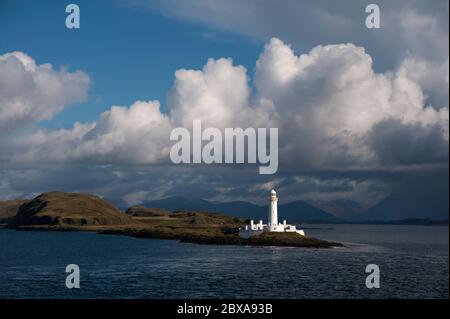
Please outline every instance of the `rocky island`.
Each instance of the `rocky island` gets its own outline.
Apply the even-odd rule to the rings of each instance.
[[[9,222],[13,220],[17,213],[18,209],[22,204],[26,202],[26,200],[9,200],[5,201],[0,201],[0,225],[4,224],[8,224]]]
[[[6,206],[8,210],[8,223],[6,227],[21,230],[91,231],[106,234],[124,235],[138,238],[173,239],[191,243],[225,245],[278,246],[325,248],[343,246],[339,243],[331,242],[300,235],[296,233],[264,233],[247,239],[241,238],[238,234],[239,228],[245,224],[246,220],[214,212],[188,211],[170,211],[159,208],[148,208],[140,206],[131,207],[125,212],[121,211],[97,196],[85,194],[57,192],[49,192],[40,195],[29,201],[13,202],[17,206],[17,214],[11,218],[13,204],[0,206],[0,216],[5,215]]]

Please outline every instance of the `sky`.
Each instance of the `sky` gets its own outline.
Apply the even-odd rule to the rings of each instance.
[[[280,1],[190,0],[74,1],[81,10],[81,29],[68,29],[65,25],[65,1],[0,0],[0,199],[30,197],[49,190],[86,192],[122,201],[130,205],[169,196],[180,195],[219,201],[242,200],[263,203],[268,191],[275,186],[285,201],[351,199],[371,206],[393,193],[428,194],[431,201],[438,197],[448,202],[448,0],[377,1],[381,14],[381,29],[368,29],[365,25],[367,1]],[[211,127],[246,127],[279,128],[279,169],[275,175],[259,175],[255,165],[174,165],[169,158],[171,130],[176,127],[190,128],[196,118]]]

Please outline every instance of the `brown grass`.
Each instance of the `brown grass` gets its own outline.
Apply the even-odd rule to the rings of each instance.
[[[340,244],[302,236],[295,233],[264,233],[246,240],[238,237],[238,228],[244,224],[244,220],[221,214],[208,212],[198,212],[182,211],[170,212],[163,209],[134,206],[128,209],[126,213],[118,210],[97,196],[74,193],[51,192],[43,194],[21,205],[17,215],[9,225],[19,230],[89,231],[110,234],[115,234],[143,238],[174,239],[189,242],[205,244],[238,245],[271,246],[315,247],[324,248],[335,246],[340,246]]]

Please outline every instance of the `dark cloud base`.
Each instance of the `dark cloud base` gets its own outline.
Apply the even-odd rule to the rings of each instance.
[[[281,171],[274,176],[257,175],[257,168],[236,169],[230,166],[212,167],[205,166],[194,169],[190,166],[174,166],[174,165],[147,167],[89,166],[74,167],[70,166],[43,166],[31,169],[8,169],[0,171],[1,180],[0,189],[1,199],[20,198],[30,198],[42,192],[56,190],[97,194],[122,207],[171,196],[182,196],[194,199],[201,198],[222,202],[240,200],[252,202],[263,205],[266,199],[268,190],[275,186],[280,195],[281,201],[285,203],[301,199],[306,200],[320,200],[351,199],[369,205],[374,205],[391,195],[399,196],[402,201],[412,203],[403,206],[407,211],[379,213],[381,217],[391,219],[413,217],[441,219],[448,219],[448,211],[449,171],[446,165],[429,168],[386,170],[360,170],[305,172],[299,172],[295,175]]]

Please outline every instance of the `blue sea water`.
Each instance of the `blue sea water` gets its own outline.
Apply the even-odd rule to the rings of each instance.
[[[318,249],[200,245],[167,240],[140,239],[118,236],[79,232],[35,232],[0,229],[0,298],[449,298],[449,232],[447,226],[328,225],[305,225],[307,234],[319,238],[345,242],[345,248]],[[81,288],[68,290],[65,285],[65,266],[73,263],[79,265],[81,273]],[[381,285],[379,289],[368,289],[365,284],[367,264],[376,264],[380,267]]]

